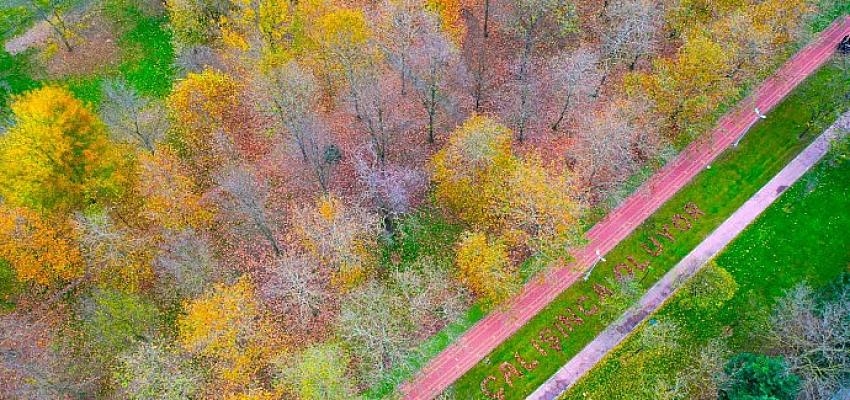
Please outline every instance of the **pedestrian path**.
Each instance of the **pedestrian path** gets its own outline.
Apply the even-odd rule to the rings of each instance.
[[[529,396],[526,400],[553,400],[568,389],[603,359],[605,355],[618,345],[648,316],[653,313],[688,279],[698,272],[708,261],[719,253],[766,209],[777,200],[786,189],[791,186],[806,172],[827,154],[830,144],[837,139],[845,136],[850,127],[850,111],[843,115],[828,129],[816,139],[694,249],[653,286],[647,292],[639,302],[624,314],[622,318],[608,327],[566,364],[554,375]]]
[[[596,249],[603,255],[612,249],[718,156],[743,136],[759,117],[754,108],[766,114],[801,82],[829,59],[844,36],[850,34],[850,17],[842,17],[837,20],[811,43],[801,50],[769,78],[734,110],[722,117],[713,131],[706,135],[706,139],[696,141],[683,150],[681,154],[651,177],[647,182],[606,217],[586,233],[587,244],[573,252],[574,262],[554,268],[545,279],[532,281],[525,286],[520,294],[503,310],[490,313],[434,358],[409,381],[401,386],[400,391],[406,399],[433,399],[526,323],[584,274],[597,258]]]

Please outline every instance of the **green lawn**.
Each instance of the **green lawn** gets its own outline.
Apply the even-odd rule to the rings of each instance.
[[[637,278],[643,291],[650,286],[665,273],[775,174],[848,106],[842,98],[848,82],[838,69],[830,65],[819,70],[804,82],[763,121],[756,125],[736,149],[728,151],[719,157],[709,170],[703,172],[665,204],[632,234],[607,255],[607,262],[600,264],[587,282],[578,282],[567,290],[509,339],[496,348],[486,359],[469,371],[455,383],[455,390],[466,398],[486,398],[480,388],[482,380],[491,375],[499,378],[492,388],[504,387],[507,399],[523,399],[600,332],[627,304],[621,303],[611,311],[583,317],[584,323],[575,327],[568,339],[560,338],[563,349],[559,352],[551,351],[543,358],[530,341],[545,327],[550,326],[566,308],[574,308],[582,297],[597,298],[591,286],[597,283],[609,286],[614,266],[626,261],[626,257],[632,255],[640,262],[651,261],[651,266],[644,272],[639,272]],[[692,228],[685,232],[674,231],[675,241],[662,240],[664,251],[657,257],[650,257],[641,247],[664,224],[669,223],[674,214],[681,214],[684,206],[690,202],[694,202],[707,214],[694,222]],[[505,386],[497,367],[503,362],[517,363],[515,353],[528,361],[538,359],[539,365],[530,373],[520,369],[522,376],[512,378],[512,387]]]
[[[709,342],[719,340],[729,353],[764,351],[758,333],[765,329],[776,298],[801,281],[818,288],[832,281],[850,267],[850,176],[850,147],[844,146],[841,153],[835,151],[793,186],[752,225],[748,228],[716,258],[717,265],[728,270],[737,283],[738,289],[732,298],[717,307],[699,310],[689,306],[694,297],[689,290],[681,290],[650,319],[671,323],[678,327],[672,343],[662,351],[649,350],[641,338],[649,328],[645,325],[638,329],[619,347],[562,398],[567,399],[609,399],[613,398],[656,399],[658,394],[650,390],[673,383],[680,371],[695,371],[695,358]],[[843,153],[844,161],[837,162],[837,155]]]

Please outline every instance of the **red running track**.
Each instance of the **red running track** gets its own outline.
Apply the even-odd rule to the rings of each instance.
[[[850,17],[846,16],[838,19],[815,40],[795,55],[734,110],[723,116],[706,140],[698,140],[687,147],[678,157],[656,173],[618,207],[586,233],[587,244],[573,252],[574,261],[551,271],[545,280],[534,280],[528,283],[520,294],[503,310],[490,313],[434,358],[411,380],[400,386],[405,399],[433,399],[527,322],[584,274],[596,259],[596,249],[605,254],[612,249],[703,169],[747,131],[757,120],[754,107],[765,113],[772,109],[801,82],[829,59],[843,36],[850,34]]]

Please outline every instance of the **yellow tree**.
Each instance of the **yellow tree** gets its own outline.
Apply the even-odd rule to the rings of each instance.
[[[35,212],[22,208],[11,208],[0,204],[0,258],[8,261],[16,272],[17,279],[24,282],[32,282],[42,285],[48,285],[61,281],[67,281],[82,277],[85,271],[82,255],[76,243],[76,235],[72,225],[60,216],[50,220],[45,220]]]
[[[483,300],[487,306],[498,306],[519,292],[522,285],[516,270],[512,268],[508,258],[506,246],[498,241],[489,240],[485,234],[474,232],[465,232],[457,245],[456,256],[456,265],[460,278],[464,285]]]
[[[139,196],[141,204],[137,211],[141,221],[147,222],[151,227],[164,228],[175,231],[180,231],[186,229],[202,229],[208,227],[215,212],[212,204],[203,201],[201,195],[197,194],[198,189],[194,181],[184,170],[177,159],[168,148],[164,148],[153,154],[143,154],[139,155],[138,172],[139,177],[134,193]]]
[[[260,57],[261,64],[265,67],[278,66],[290,60],[293,56],[298,54],[304,43],[304,36],[301,28],[303,21],[298,12],[297,3],[287,0],[230,0],[231,10],[229,14],[221,17],[222,40],[227,47],[237,50],[252,57]]]
[[[105,127],[92,112],[70,94],[66,89],[54,86],[48,86],[25,93],[15,99],[11,106],[15,124],[0,140],[0,194],[11,206],[24,206],[34,210],[64,212],[83,209],[92,205],[106,203],[118,198],[132,179],[131,172],[132,153],[121,149],[109,140]]]
[[[439,18],[440,24],[443,30],[448,34],[452,41],[456,46],[460,46],[466,33],[466,27],[462,19],[462,11],[463,5],[461,0],[426,0],[425,5],[427,9],[435,13]]]
[[[211,175],[221,164],[228,155],[229,138],[224,131],[227,117],[239,107],[240,85],[231,77],[223,73],[207,69],[200,73],[191,73],[176,85],[167,102],[177,124],[172,143],[180,156],[186,159],[199,185],[206,188],[212,183]]]
[[[489,118],[481,116],[473,116],[451,134],[447,145],[432,159],[434,173],[435,193],[438,200],[447,206],[466,223],[475,226],[480,226],[491,232],[500,232],[506,224],[502,206],[509,204],[508,179],[520,164],[511,151],[512,134],[510,130]]]
[[[279,334],[275,332],[271,322],[264,314],[254,296],[254,287],[250,280],[243,276],[231,285],[219,284],[199,298],[188,302],[184,306],[185,314],[178,319],[178,341],[183,349],[196,356],[209,360],[216,382],[213,389],[222,394],[235,394],[257,386],[259,372],[264,369],[272,358],[282,351],[282,341]]]
[[[435,194],[438,201],[446,206],[463,221],[503,240],[511,248],[524,246],[547,259],[564,255],[566,248],[578,235],[577,215],[580,209],[575,201],[575,192],[564,175],[551,174],[532,154],[525,161],[513,154],[511,149],[512,133],[502,125],[483,116],[474,116],[453,133],[448,143],[433,159]]]
[[[532,156],[522,162],[509,178],[510,196],[509,204],[508,227],[511,233],[509,237],[516,238],[541,257],[535,265],[541,267],[555,259],[569,257],[567,251],[581,236],[581,226],[578,220],[582,207],[576,200],[578,192],[565,174],[550,174],[538,158]]]
[[[814,2],[810,0],[767,0],[750,7],[754,23],[754,30],[772,38],[772,44],[777,47],[786,46],[794,43],[803,33],[808,32],[807,17],[814,11]]]
[[[731,95],[735,93],[736,89],[729,76],[732,69],[732,61],[737,56],[711,38],[705,30],[694,30],[688,36],[675,58],[662,59],[655,61],[655,71],[650,73],[641,72],[631,74],[626,77],[627,91],[633,94],[645,96],[649,99],[667,134],[675,140],[686,140],[703,131],[712,121],[712,116],[718,106]]]

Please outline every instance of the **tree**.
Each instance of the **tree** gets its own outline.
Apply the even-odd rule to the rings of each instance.
[[[556,56],[549,62],[546,76],[550,77],[551,88],[558,104],[562,104],[556,118],[551,125],[551,129],[556,132],[571,109],[577,109],[586,103],[588,97],[592,94],[595,83],[599,78],[598,64],[599,64],[598,54],[587,48],[582,48],[570,53],[564,52]]]
[[[187,161],[198,184],[204,189],[212,184],[212,176],[227,160],[235,157],[231,148],[231,140],[225,126],[227,120],[241,105],[239,99],[241,87],[231,76],[205,68],[201,73],[189,73],[184,80],[177,83],[166,101],[176,125],[170,140],[178,155]]]
[[[349,362],[349,357],[341,346],[329,343],[310,346],[299,354],[293,366],[283,368],[282,374],[285,381],[302,400],[338,400],[351,399],[356,397],[355,387],[347,380],[346,373]]]
[[[509,204],[506,208],[507,230],[501,234],[503,238],[511,238],[529,248],[537,257],[532,269],[542,268],[558,258],[569,259],[568,251],[578,240],[582,234],[579,221],[581,206],[577,200],[577,192],[570,178],[563,174],[552,174],[543,166],[541,161],[532,155],[523,160],[508,179],[509,195]]]
[[[559,176],[548,172],[532,154],[524,160],[515,156],[511,149],[512,134],[507,128],[485,117],[474,116],[455,131],[446,146],[433,157],[435,192],[436,198],[463,221],[505,241],[506,245],[513,247],[527,247],[541,255],[564,254],[568,244],[576,238],[577,217],[579,209],[575,202],[575,192],[566,176]],[[562,249],[556,253],[548,250]]]
[[[416,322],[411,319],[410,310],[386,285],[375,280],[369,280],[353,291],[342,302],[338,326],[340,337],[348,343],[354,352],[355,358],[359,360],[358,373],[359,382],[364,386],[370,386],[381,381],[392,371],[398,368],[404,369],[409,367],[406,362],[416,342],[415,336]]]
[[[112,364],[125,349],[133,347],[137,344],[153,340],[160,325],[160,312],[151,302],[140,296],[109,289],[95,289],[88,298],[83,299],[78,315],[81,336],[74,341],[74,345],[79,346],[85,360],[97,369],[97,373],[105,374]]]
[[[230,0],[231,9],[227,16],[221,18],[222,39],[227,46],[248,54],[255,59],[260,59],[262,66],[275,66],[290,59],[302,44],[303,35],[299,35],[299,19],[296,13],[296,3],[285,0]]]
[[[390,165],[382,166],[378,164],[375,154],[366,149],[355,157],[355,168],[359,180],[363,185],[363,196],[381,215],[385,232],[390,234],[394,233],[393,219],[411,210],[427,188],[427,178],[421,171],[396,165]]]
[[[218,284],[199,298],[184,303],[184,313],[177,319],[178,335],[178,342],[182,349],[193,355],[209,360],[215,382],[214,387],[221,393],[238,393],[255,381],[257,374],[266,367],[268,362],[281,351],[280,334],[275,331],[254,297],[254,284],[246,277],[241,277],[231,285]]]
[[[741,400],[757,398],[785,400],[795,400],[800,389],[800,378],[789,371],[787,363],[782,357],[773,357],[749,353],[741,353],[732,357],[723,369],[728,377],[720,386],[719,399],[724,400]]]
[[[177,49],[194,45],[202,45],[209,44],[212,40],[220,35],[218,28],[220,18],[226,14],[231,6],[231,1],[227,0],[175,0],[165,3],[169,14],[169,19]]]
[[[370,29],[365,15],[362,11],[345,8],[339,8],[320,17],[316,22],[312,35],[313,40],[317,43],[322,62],[330,75],[329,80],[341,80],[347,87],[347,99],[358,122],[368,134],[368,141],[376,155],[380,165],[386,165],[392,137],[399,131],[402,123],[392,111],[397,99],[388,89],[388,85],[382,77],[381,59],[372,30]]]
[[[106,80],[103,84],[104,99],[100,107],[100,114],[116,141],[131,143],[153,154],[158,144],[165,135],[169,125],[164,105],[160,102],[142,96],[122,79]]]
[[[592,204],[598,204],[602,201],[611,198],[628,178],[637,172],[642,165],[658,156],[664,143],[655,132],[654,127],[641,121],[642,108],[633,101],[620,101],[611,103],[605,108],[590,115],[582,122],[576,135],[576,143],[573,156],[575,163],[573,169],[580,179],[579,187],[584,188],[586,200]]]
[[[116,225],[110,217],[104,213],[78,214],[75,219],[75,223],[78,233],[79,246],[87,267],[86,275],[101,285],[112,288],[117,288],[132,293],[138,292],[144,287],[148,286],[153,280],[153,272],[151,268],[151,262],[154,250],[150,238],[137,232],[133,232]]]
[[[387,60],[398,72],[400,76],[400,95],[405,96],[408,81],[411,76],[410,59],[413,47],[424,29],[422,25],[425,16],[424,9],[425,4],[421,2],[405,0],[387,2],[382,3],[381,18],[376,25],[376,35],[380,43],[380,47]]]
[[[275,234],[274,227],[267,214],[266,206],[268,191],[265,181],[258,179],[253,171],[247,166],[236,166],[228,168],[221,173],[217,179],[222,201],[221,208],[241,219],[246,220],[257,230],[273,249],[276,255],[280,255],[283,249]]]
[[[679,302],[682,308],[690,309],[697,312],[702,311],[716,309],[720,307],[729,300],[733,298],[738,289],[738,285],[733,276],[724,268],[719,266],[712,260],[694,277],[689,281],[682,290],[687,292],[689,296],[683,296]]]
[[[117,365],[113,372],[113,378],[118,386],[118,393],[121,397],[134,400],[166,400],[191,398],[199,391],[202,381],[202,375],[190,363],[186,357],[179,354],[168,345],[157,341],[139,343],[136,347],[128,349],[119,357]]]
[[[0,259],[7,260],[15,271],[18,281],[35,283],[46,286],[60,282],[81,278],[85,272],[83,258],[77,243],[77,235],[71,223],[64,218],[58,217],[47,219],[25,208],[11,208],[0,204]]]
[[[433,144],[436,136],[435,127],[439,108],[453,108],[447,97],[448,89],[448,74],[453,73],[458,73],[457,69],[449,69],[458,63],[457,50],[447,36],[441,32],[430,15],[423,15],[423,30],[419,39],[414,45],[411,53],[410,68],[410,76],[420,101],[424,108],[428,119],[427,130],[427,144]]]
[[[316,200],[316,205],[298,209],[293,213],[292,224],[295,228],[294,233],[298,243],[332,273],[332,282],[336,287],[349,288],[361,282],[372,267],[373,261],[371,251],[376,246],[375,239],[380,231],[378,217],[358,208],[345,205],[340,199],[330,196],[324,196]]]
[[[306,255],[285,254],[273,260],[267,268],[270,276],[259,285],[259,291],[265,303],[282,316],[293,318],[296,326],[309,326],[309,322],[318,316],[320,310],[329,298],[326,278],[319,270],[319,262]]]
[[[169,231],[163,237],[158,249],[158,253],[154,258],[152,264],[157,280],[157,293],[164,298],[175,302],[179,300],[198,297],[216,281],[219,275],[217,262],[210,245],[208,238],[201,233],[191,229],[180,231]]]
[[[40,318],[33,318],[20,310],[0,315],[0,392],[15,399],[30,400],[39,400],[47,398],[60,398],[71,393],[84,393],[90,383],[76,380],[66,374],[64,367],[68,360],[55,343],[57,323],[64,322],[64,316],[52,310]]]
[[[68,0],[24,0],[24,6],[37,16],[39,20],[44,20],[58,37],[61,42],[70,53],[73,49],[71,42],[76,33],[74,31],[73,26],[68,20],[67,14],[70,10],[74,3]]]
[[[802,390],[798,398],[808,400],[836,398],[831,395],[840,391],[850,373],[850,290],[846,275],[822,293],[835,293],[831,296],[817,295],[808,286],[800,285],[787,292],[778,302],[771,318],[771,328],[764,334],[771,349],[784,356],[787,361],[789,370],[802,378]]]
[[[514,70],[519,91],[515,119],[518,141],[523,142],[526,135],[527,126],[531,117],[534,100],[532,86],[533,53],[539,41],[545,38],[563,36],[577,31],[577,16],[574,4],[566,0],[513,0],[509,5],[505,25],[515,32],[522,45],[518,63]]]
[[[658,115],[662,128],[669,138],[680,141],[687,140],[706,130],[718,105],[737,90],[729,78],[732,67],[732,62],[736,57],[714,40],[705,31],[695,30],[686,39],[675,58],[655,60],[655,73],[633,73],[626,76],[627,91],[644,97],[651,102],[653,111]]]
[[[508,193],[506,179],[516,167],[517,162],[511,151],[512,134],[507,128],[486,117],[480,116],[473,116],[452,133],[446,146],[434,156],[432,161],[434,173],[432,178],[435,184],[435,194],[438,201],[445,205],[465,222],[473,226],[481,226],[490,231],[500,231],[504,223],[500,214],[501,205],[507,204],[505,197]]]
[[[11,107],[16,124],[0,139],[0,194],[10,206],[23,206],[41,212],[65,212],[82,209],[97,204],[101,206],[119,197],[131,181],[131,167],[132,157],[110,142],[102,122],[78,100],[65,89],[54,86],[46,86],[26,93],[16,98]]]
[[[507,249],[503,244],[488,239],[484,233],[466,232],[457,244],[456,266],[461,280],[465,286],[482,299],[487,306],[491,307],[500,305],[518,293],[521,288],[521,282],[517,273],[511,266],[507,254]]]
[[[138,165],[138,177],[134,191],[141,203],[135,211],[134,221],[154,230],[170,230],[179,231],[187,229],[201,229],[209,227],[217,211],[214,204],[199,193],[200,189],[185,167],[169,147],[162,147],[154,154],[140,154]]]
[[[261,78],[259,84],[268,95],[268,111],[276,117],[287,136],[287,141],[294,144],[301,156],[302,161],[311,171],[323,192],[327,193],[331,167],[339,161],[339,157],[335,157],[329,153],[334,146],[328,143],[326,128],[317,114],[319,91],[314,75],[293,61],[280,67],[272,69]]]
[[[657,36],[662,26],[664,10],[661,3],[650,0],[619,0],[614,2],[605,10],[609,28],[603,33],[602,52],[606,72],[606,76],[611,65],[627,63],[630,71],[634,69],[640,57],[650,54],[658,44]]]

